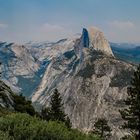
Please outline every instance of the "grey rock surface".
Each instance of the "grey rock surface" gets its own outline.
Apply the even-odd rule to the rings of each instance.
[[[58,88],[58,90],[61,94],[63,100],[65,111],[71,119],[72,124],[74,128],[78,128],[86,132],[91,131],[94,127],[94,123],[98,118],[103,117],[107,119],[112,129],[113,140],[117,140],[125,134],[120,128],[121,124],[123,123],[120,115],[119,110],[125,107],[122,101],[127,95],[127,87],[130,83],[132,73],[133,74],[135,67],[131,64],[123,61],[115,57],[113,53],[107,40],[104,35],[99,29],[93,27],[89,29],[83,29],[81,36],[79,34],[68,39],[63,39],[57,42],[29,43],[23,45],[19,45],[11,43],[0,42],[0,60],[2,60],[2,66],[1,68],[3,72],[2,75],[3,81],[11,87],[14,91],[19,92],[23,92],[27,97],[31,96],[32,103],[38,108],[42,106],[48,106],[49,104],[50,98],[55,88]],[[6,106],[2,98],[0,98],[0,105]],[[8,99],[8,104],[12,106],[12,100]],[[6,95],[8,97],[10,96],[7,92]]]
[[[131,76],[134,71],[134,66],[128,63],[122,61],[115,58],[107,41],[104,37],[102,33],[99,32],[99,38],[91,33],[88,37],[86,29],[84,30],[82,36],[78,39],[76,39],[73,47],[65,53],[58,57],[54,57],[50,64],[48,66],[43,77],[41,82],[39,86],[32,96],[32,102],[37,105],[48,106],[49,104],[50,98],[55,88],[60,92],[63,100],[65,111],[71,119],[72,124],[74,128],[78,128],[86,132],[91,131],[94,127],[94,123],[97,118],[103,117],[107,119],[112,129],[113,139],[118,139],[124,135],[120,128],[122,121],[119,110],[125,107],[122,100],[126,98],[127,87],[130,83]],[[92,42],[92,46],[90,45]]]

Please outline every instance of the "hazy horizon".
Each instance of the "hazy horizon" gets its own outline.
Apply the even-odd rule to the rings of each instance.
[[[95,26],[101,29],[104,33],[106,37],[110,42],[123,43],[140,43],[140,17],[139,19],[140,7],[139,9],[140,1],[138,0],[129,0],[125,1],[119,0],[106,0],[108,1],[100,0],[68,0],[70,1],[62,0],[0,0],[1,5],[0,6],[0,41],[4,41],[21,43],[25,42],[34,41],[40,42],[45,41],[56,41],[60,39],[69,37],[77,33],[81,33],[83,28],[87,28],[91,26]]]

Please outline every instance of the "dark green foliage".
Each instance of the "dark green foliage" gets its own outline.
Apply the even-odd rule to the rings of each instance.
[[[56,88],[54,92],[54,93],[51,98],[50,107],[51,105],[50,111],[50,115],[52,120],[63,121],[64,121],[66,116],[64,112],[62,107],[63,107],[61,95],[60,97],[60,94]]]
[[[60,96],[60,94],[56,88],[55,91],[51,98],[50,107],[51,108],[44,109],[42,112],[42,116],[43,114],[46,115],[47,119],[50,120],[50,119],[56,121],[64,121],[65,120],[65,116],[66,116],[62,108],[63,106],[61,102],[62,102],[62,100]]]
[[[48,108],[43,108],[41,111],[41,115],[42,119],[49,121],[51,119],[50,112],[50,107],[46,107]]]
[[[1,77],[1,70],[0,72],[0,79]],[[0,66],[1,68],[1,64],[2,64],[0,61]]]
[[[0,117],[0,138],[2,138],[2,140],[99,140],[99,138],[97,136],[93,135],[87,135],[82,133],[77,130],[71,130],[66,127],[64,123],[60,122],[52,121],[45,121],[35,117],[22,113],[13,113],[15,114],[8,115],[4,117]]]
[[[123,137],[122,136],[121,140],[136,140],[134,136],[127,135]]]
[[[108,123],[106,119],[102,118],[101,118],[97,120],[94,125],[95,129],[93,132],[94,133],[99,135],[101,139],[106,140],[107,140],[110,135],[111,137],[111,129],[108,125]]]
[[[130,88],[129,86],[127,92],[128,95],[127,99],[124,101],[126,106],[127,106],[127,108],[123,110],[120,111],[121,114],[123,119],[125,120],[125,122],[123,126],[123,128],[127,128],[131,130],[133,135],[134,134],[137,135],[138,138],[136,139],[140,140],[140,64],[137,69],[138,70],[134,72],[134,77],[132,79]]]
[[[67,127],[67,128],[71,128],[72,126],[72,124],[69,117],[67,116],[66,115],[65,120],[64,122]]]
[[[70,129],[71,125],[70,120],[66,114],[64,113],[63,108],[62,99],[60,95],[60,94],[56,88],[54,92],[54,93],[51,98],[50,105],[50,107],[48,108],[42,109],[42,113],[40,114],[42,114],[42,118],[48,120],[56,121],[60,121],[65,122],[65,123]]]
[[[0,107],[0,117],[5,116],[12,113],[14,111],[4,108]]]
[[[27,101],[25,97],[23,96],[21,95],[23,94],[19,95],[14,94],[13,96],[14,98],[14,107],[15,111],[23,113],[27,113],[33,116],[34,114],[35,116],[35,111],[31,103],[31,101]]]
[[[0,140],[12,140],[12,136],[11,138],[7,132],[0,131]]]

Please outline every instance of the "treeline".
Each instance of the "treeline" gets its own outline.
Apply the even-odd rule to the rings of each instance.
[[[128,87],[127,91],[127,95],[128,95],[126,99],[124,101],[125,106],[126,104],[126,108],[122,110],[120,110],[121,115],[124,120],[124,126],[123,124],[122,129],[125,129],[129,131],[129,135],[127,135],[122,139],[125,140],[140,140],[140,64],[137,68],[137,70],[135,71],[131,81],[131,86]]]
[[[76,129],[68,129],[66,125],[62,122],[54,121],[46,121],[34,116],[34,117],[24,113],[13,113],[0,118],[0,139],[3,140],[101,140],[95,135],[88,135],[84,134]]]
[[[53,95],[51,98],[50,107],[48,108],[43,108],[41,112],[41,113],[36,112],[33,106],[32,105],[31,101],[26,100],[26,98],[21,94],[22,95],[17,95],[12,92],[6,85],[2,85],[4,86],[0,89],[0,98],[5,99],[4,102],[8,101],[4,98],[8,97],[4,95],[4,91],[6,95],[6,90],[11,93],[11,97],[14,103],[13,104],[13,109],[3,108],[0,104],[0,140],[100,140],[99,136],[98,136],[94,134],[85,134],[80,131],[76,129],[72,129],[70,120],[66,114],[64,113],[63,108],[62,100],[60,96],[60,93],[56,90],[55,90]],[[6,89],[3,88],[5,87]]]
[[[12,96],[14,97],[14,103],[15,101],[14,108],[16,108],[12,111],[1,107],[0,110],[0,136],[0,140],[100,140],[99,136],[98,136],[94,134],[88,134],[88,135],[81,132],[76,129],[72,129],[71,126],[70,120],[66,114],[64,113],[62,105],[62,100],[60,96],[60,94],[56,89],[51,99],[50,106],[49,108],[43,108],[41,114],[40,114],[36,112],[31,104],[31,102],[26,100],[24,96],[20,95],[20,96],[16,95]]]
[[[14,109],[13,111],[0,107],[0,139],[5,140],[108,140],[111,135],[111,129],[108,124],[108,121],[104,118],[98,118],[94,125],[94,129],[88,134],[85,134],[76,129],[72,129],[72,125],[70,119],[67,114],[65,114],[61,96],[56,88],[50,100],[50,107],[43,107],[41,113],[36,112],[32,105],[31,101],[26,100],[26,98],[22,95],[17,95],[12,93],[14,103],[13,107]],[[124,120],[124,124],[121,129],[129,130],[129,134],[122,138],[122,140],[140,140],[140,65],[139,65],[132,78],[131,84],[128,88],[127,93],[128,94],[127,99],[124,100],[124,103],[127,107],[119,112]],[[3,93],[2,89],[0,87],[0,93]],[[3,94],[0,94],[0,97],[3,97]]]

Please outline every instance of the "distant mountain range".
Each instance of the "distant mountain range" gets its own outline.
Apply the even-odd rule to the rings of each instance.
[[[96,119],[102,116],[109,120],[109,123],[113,130],[113,136],[119,138],[123,136],[123,132],[118,128],[122,121],[118,110],[124,107],[122,101],[126,96],[127,87],[130,83],[131,77],[135,68],[135,64],[140,63],[140,47],[138,46],[131,48],[129,44],[125,44],[109,43],[102,32],[96,28],[91,28],[89,29],[83,29],[82,34],[79,34],[67,39],[63,39],[57,42],[51,42],[35,43],[31,42],[23,45],[18,45],[14,43],[0,42],[0,61],[3,63],[1,68],[3,81],[9,85],[15,92],[22,92],[26,97],[30,97],[34,105],[39,109],[40,106],[48,106],[51,95],[56,87],[61,94],[66,112],[70,118],[74,128],[78,128],[84,131],[89,131],[91,130]]]
[[[140,46],[137,46],[137,44],[133,44],[121,43],[120,44],[116,43],[110,43],[110,45],[112,49],[115,56],[125,61],[137,64],[140,64]]]

